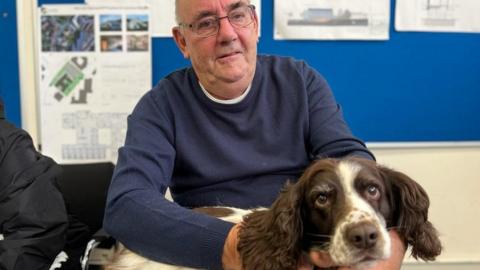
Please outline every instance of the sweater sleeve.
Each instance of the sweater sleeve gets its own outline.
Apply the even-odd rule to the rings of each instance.
[[[303,63],[302,69],[306,84],[309,108],[309,124],[310,128],[309,141],[312,151],[313,158],[337,157],[341,157],[349,155],[354,155],[370,159],[374,159],[373,155],[366,147],[364,143],[353,135],[344,119],[340,105],[336,101],[328,84],[324,78],[316,71]]]
[[[174,137],[173,124],[167,109],[159,107],[151,92],[144,96],[128,119],[128,128],[125,145],[119,151],[119,156],[108,194],[104,222],[104,227],[107,232],[122,243],[128,248],[145,257],[166,263],[206,269],[221,269],[221,258],[226,237],[233,224],[191,211],[167,200],[164,196],[166,190],[170,183],[175,159]]]

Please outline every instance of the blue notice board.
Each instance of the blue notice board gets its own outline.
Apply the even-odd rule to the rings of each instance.
[[[367,142],[458,141],[480,141],[480,68],[480,34],[452,33],[396,32],[393,28],[395,0],[391,2],[391,14],[390,39],[386,41],[283,41],[273,40],[273,0],[262,0],[262,30],[259,46],[259,53],[286,55],[304,60],[324,75],[330,84],[338,101],[343,108],[346,119],[355,134]],[[172,38],[154,38],[152,42],[153,84],[172,71],[190,64],[181,56]],[[2,67],[2,88],[5,78],[15,78],[9,73],[15,73],[14,68]],[[18,94],[9,94],[6,101],[18,107]],[[40,0],[38,4],[83,2],[82,1]],[[7,46],[0,43],[3,57]],[[18,84],[12,83],[11,91],[17,90]],[[14,114],[20,110],[12,108],[9,114]],[[1,1],[2,5],[13,0]]]
[[[0,35],[1,39],[0,46],[0,96],[4,102],[5,106],[5,113],[7,118],[18,126],[22,125],[21,124],[20,96],[19,87],[18,56],[17,41],[17,34],[16,1],[11,0],[0,1]]]

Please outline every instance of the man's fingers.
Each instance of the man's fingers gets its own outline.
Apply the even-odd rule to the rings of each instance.
[[[330,256],[327,252],[311,250],[309,254],[310,259],[313,264],[319,267],[324,267],[322,268],[330,267],[334,266],[333,262]]]

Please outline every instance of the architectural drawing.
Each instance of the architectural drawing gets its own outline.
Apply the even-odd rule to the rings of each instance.
[[[452,26],[455,24],[453,0],[425,0],[426,2],[424,6],[425,8],[425,16],[423,19],[425,25],[429,25],[436,26],[438,25],[443,26]]]
[[[395,28],[399,31],[420,31],[443,32],[459,32],[480,33],[480,22],[479,18],[480,10],[480,0],[397,0],[395,10]]]
[[[86,111],[78,111],[74,113],[64,113],[62,119],[62,128],[65,130],[73,130],[75,134],[74,143],[62,143],[61,147],[62,159],[66,161],[71,160],[116,160],[118,148],[123,145],[126,132],[126,120],[128,113],[94,113]]]
[[[289,25],[313,25],[336,26],[368,26],[368,18],[366,13],[360,12],[352,12],[348,9],[343,10],[339,8],[338,12],[331,8],[309,8],[301,13],[302,19],[289,19],[287,23]]]
[[[274,34],[275,39],[297,39],[320,40],[385,40],[389,38],[390,4],[390,0],[338,0],[334,1],[322,0],[307,0],[285,1],[279,0],[274,3],[275,25]]]
[[[126,131],[127,117],[140,97],[151,88],[151,54],[148,7],[142,5],[123,7],[113,5],[91,6],[82,4],[74,5],[43,5],[39,8],[38,21],[41,25],[37,38],[42,47],[38,49],[40,74],[39,78],[39,104],[40,140],[42,153],[51,157],[60,163],[116,162],[118,149],[124,142]],[[127,43],[128,39],[136,42]],[[138,37],[133,40],[130,36]]]
[[[56,74],[51,81],[49,85],[57,90],[54,94],[54,98],[59,102],[65,97],[71,96],[71,104],[87,104],[87,94],[92,92],[92,78],[96,72],[95,70],[85,75],[85,71],[90,63],[89,58],[85,56],[72,56]],[[78,98],[71,95],[73,91],[77,86],[81,86],[78,91]]]

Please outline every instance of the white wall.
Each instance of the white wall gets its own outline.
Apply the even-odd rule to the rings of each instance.
[[[38,142],[37,115],[36,87],[35,46],[35,24],[37,0],[16,0],[17,14],[18,47],[19,55],[19,66],[20,88],[22,128],[28,131],[36,146]]]
[[[421,184],[430,196],[431,204],[429,217],[440,233],[441,240],[444,246],[443,254],[438,258],[438,263],[427,265],[416,265],[411,258],[406,259],[406,266],[401,269],[421,270],[425,269],[460,270],[480,269],[480,180],[480,146],[476,144],[455,146],[455,144],[447,146],[442,145],[423,147],[419,146],[402,148],[403,147],[384,148],[368,144],[370,148],[377,157],[378,162],[405,173]]]

